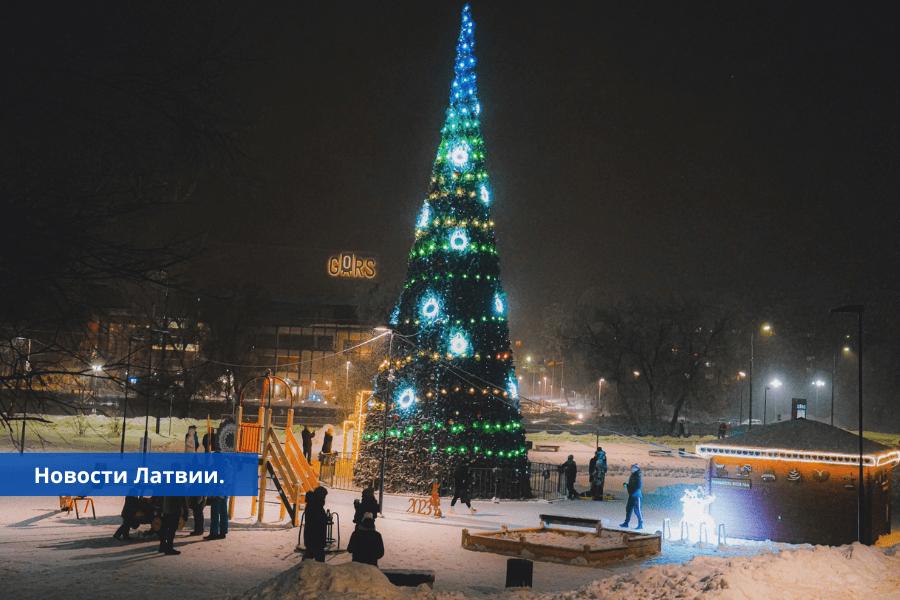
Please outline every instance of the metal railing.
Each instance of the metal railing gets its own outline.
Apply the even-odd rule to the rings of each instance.
[[[333,453],[329,455],[320,455],[320,460],[314,462],[318,463],[319,471],[319,479],[322,484],[335,489],[356,490],[362,489],[354,482],[353,471],[354,463],[352,459],[343,457],[341,453]]]
[[[541,463],[528,463],[524,471],[520,469],[480,468],[473,469],[469,496],[474,499],[489,499],[493,498],[512,499],[530,498],[550,500],[555,500],[566,496],[564,475],[558,471],[558,465]],[[343,457],[341,453],[335,453],[327,456],[320,456],[321,460],[314,461],[313,468],[317,470],[321,483],[331,488],[351,490],[360,490],[361,486],[354,482],[353,471],[354,464],[352,459]],[[443,496],[452,496],[454,491],[453,474],[452,469],[441,473],[438,479],[440,483],[439,494]],[[428,494],[430,490],[410,489],[396,490],[400,493],[417,494]],[[378,480],[370,482],[377,490]],[[391,466],[389,461],[388,472]]]
[[[566,497],[566,492],[564,475],[559,470],[558,465],[543,463],[529,463],[530,489],[532,498],[548,500],[554,500]]]

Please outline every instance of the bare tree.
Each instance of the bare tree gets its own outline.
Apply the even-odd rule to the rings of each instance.
[[[4,76],[4,93],[0,98],[0,207],[9,225],[0,239],[0,361],[0,419],[6,427],[14,414],[24,412],[25,402],[65,401],[60,380],[79,378],[115,380],[109,373],[119,367],[98,361],[111,319],[109,308],[117,304],[125,288],[159,285],[152,277],[160,271],[171,272],[193,252],[188,244],[169,235],[160,217],[184,204],[212,174],[237,169],[240,122],[234,119],[225,80],[240,51],[242,21],[239,7],[221,3],[123,3],[98,0],[54,7],[50,18],[45,7],[35,3],[16,3],[8,9],[2,22],[0,62]]]

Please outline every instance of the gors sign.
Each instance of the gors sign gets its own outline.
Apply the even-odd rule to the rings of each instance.
[[[372,258],[361,257],[351,253],[340,253],[342,254],[329,257],[327,266],[328,274],[332,277],[347,277],[373,279],[376,275],[376,261]]]

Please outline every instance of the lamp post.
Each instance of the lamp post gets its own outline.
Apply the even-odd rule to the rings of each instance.
[[[751,331],[750,342],[750,357],[749,380],[748,417],[748,429],[752,430],[753,423],[752,422],[753,392],[753,378],[754,356],[754,342],[755,330]],[[771,325],[769,324],[762,325],[762,330],[766,332],[771,332]]]
[[[816,390],[815,412],[817,417],[819,416],[818,411],[819,388],[823,387],[825,384],[825,382],[821,380],[817,380],[812,383]]]
[[[596,444],[594,445],[599,445],[599,437],[601,414],[602,390],[602,383],[606,380],[602,378],[598,382],[598,392],[597,415],[597,422],[598,426],[597,433]]]
[[[381,469],[381,477],[379,489],[379,506],[383,516],[383,501],[386,473],[387,441],[387,430],[388,418],[392,393],[392,386],[394,378],[394,365],[392,355],[393,341],[394,333],[393,329],[380,328],[376,328],[376,331],[390,331],[389,344],[389,369],[387,381],[387,392],[385,395],[385,402],[383,420],[382,458]]]
[[[862,372],[863,356],[862,315],[865,309],[864,305],[848,305],[832,309],[830,313],[856,313],[858,317],[858,404],[859,450],[858,516],[858,542],[867,543],[864,539],[869,537],[863,535],[864,505],[863,433],[863,376]],[[849,347],[845,347],[845,352],[849,351]]]
[[[533,397],[535,394],[535,373],[533,367],[531,366],[532,358],[530,355],[526,357],[526,361],[528,365],[532,372],[532,380],[531,393]]]
[[[831,382],[831,419],[830,423],[833,427],[834,423],[834,385],[835,381],[836,361],[836,352],[833,355],[833,364]]]
[[[764,414],[763,425],[767,425],[767,392],[773,388],[777,388],[781,386],[781,382],[777,379],[773,379],[769,384],[771,388],[768,386],[765,387],[764,396]]]
[[[346,367],[345,390],[345,394],[348,394],[348,398],[349,396],[349,372],[351,365],[351,361],[349,360],[347,361],[346,362]]]

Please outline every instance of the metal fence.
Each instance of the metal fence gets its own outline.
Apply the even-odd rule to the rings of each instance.
[[[473,469],[470,497],[474,499],[489,499],[493,498],[510,499],[533,498],[537,499],[554,500],[565,497],[566,493],[564,476],[555,464],[535,463],[528,463],[524,471],[519,469],[479,468]],[[354,481],[353,472],[354,462],[338,453],[328,456],[320,456],[320,460],[313,461],[313,468],[318,471],[320,482],[324,485],[335,489],[356,490],[362,489]],[[439,478],[440,485],[438,493],[442,496],[451,496],[454,491],[452,471],[445,471]],[[430,490],[410,490],[402,492],[412,494],[428,494]],[[373,485],[377,490],[378,481],[373,481]]]
[[[566,497],[565,479],[563,474],[556,464],[537,463],[529,463],[531,496],[533,498],[548,500],[554,500]]]
[[[352,459],[343,457],[341,453],[334,453],[328,456],[320,455],[319,460],[313,462],[313,467],[315,471],[318,466],[318,471],[319,479],[322,484],[335,489],[356,490],[362,489],[354,483],[353,471],[354,463]]]

